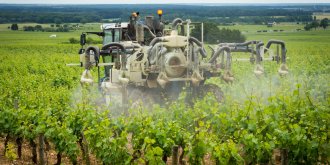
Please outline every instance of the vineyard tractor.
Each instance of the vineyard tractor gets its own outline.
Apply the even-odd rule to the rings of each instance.
[[[96,67],[98,71],[98,83],[100,91],[102,91],[106,104],[118,104],[122,105],[137,104],[141,102],[145,105],[150,105],[154,103],[160,103],[165,100],[173,100],[177,99],[181,91],[186,89],[188,101],[192,101],[194,97],[200,98],[204,96],[208,93],[213,93],[218,101],[223,100],[223,94],[221,90],[217,85],[205,83],[206,80],[213,77],[217,77],[229,83],[233,82],[234,78],[231,70],[232,60],[232,52],[244,52],[251,53],[250,62],[256,65],[254,73],[259,76],[263,74],[264,70],[260,63],[265,59],[264,54],[269,51],[271,44],[278,44],[277,55],[267,58],[282,63],[278,72],[282,75],[287,74],[288,70],[286,64],[286,48],[284,42],[276,40],[271,40],[265,45],[260,41],[250,41],[243,43],[222,43],[213,48],[211,47],[212,52],[209,56],[203,45],[203,23],[176,18],[170,24],[165,26],[165,22],[162,18],[162,10],[157,11],[159,18],[148,16],[141,20],[138,12],[131,14],[129,22],[113,23],[108,23],[101,25],[102,32],[85,32],[80,35],[80,43],[82,47],[79,51],[80,57],[80,64],[67,64],[71,66],[77,65],[85,68],[80,80],[82,85],[95,83],[91,74],[91,68]],[[99,47],[86,45],[86,35],[97,35],[103,38],[103,47]],[[191,36],[189,31],[196,26],[201,26],[201,41]],[[281,57],[279,54],[279,46],[281,46]]]

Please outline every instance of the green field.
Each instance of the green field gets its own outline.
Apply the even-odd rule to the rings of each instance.
[[[287,153],[288,164],[314,164],[318,163],[329,164],[330,138],[330,30],[295,31],[299,28],[303,30],[303,25],[286,23],[269,28],[261,25],[245,25],[225,26],[228,28],[241,30],[248,40],[260,40],[266,43],[270,39],[284,40],[287,45],[289,75],[282,77],[277,74],[279,66],[274,62],[263,62],[266,74],[258,79],[253,73],[254,65],[233,60],[232,67],[235,80],[232,84],[227,84],[219,79],[211,79],[206,83],[213,83],[221,87],[225,96],[224,102],[218,103],[211,95],[195,103],[194,107],[185,104],[183,95],[177,101],[162,107],[155,105],[151,112],[141,107],[131,110],[129,115],[112,116],[111,112],[118,110],[104,108],[77,98],[80,94],[80,76],[84,68],[66,67],[65,63],[79,62],[78,50],[81,45],[68,43],[69,38],[73,37],[77,39],[83,30],[99,31],[99,24],[87,24],[85,29],[64,33],[8,31],[8,24],[0,25],[0,134],[3,143],[5,137],[10,137],[8,154],[0,156],[0,164],[11,164],[15,159],[20,163],[32,162],[31,155],[32,146],[43,136],[51,144],[53,154],[46,160],[54,163],[57,153],[64,156],[63,164],[81,164],[87,161],[84,152],[87,146],[91,156],[92,164],[164,164],[164,158],[170,158],[173,146],[178,146],[184,150],[183,158],[191,164],[260,164],[275,163],[272,156],[276,155],[276,151]],[[28,151],[21,159],[17,158],[15,143],[16,138],[23,139]],[[258,30],[270,30],[283,29],[283,32],[267,32],[257,33]],[[0,146],[0,153],[4,152],[3,144]],[[53,34],[57,34],[57,38],[49,38]],[[96,77],[95,68],[92,76]]]
[[[298,28],[299,29],[303,30],[305,25],[293,23],[279,23],[281,24],[277,24],[271,27],[267,27],[267,25],[250,25],[238,24],[231,26],[219,26],[219,28],[224,28],[235,29],[239,30],[243,33],[259,33],[256,31],[260,31],[267,30],[268,32],[279,33],[283,33],[279,31],[282,30],[284,31],[282,32],[296,32]],[[274,32],[274,30],[278,30],[278,32]],[[262,32],[260,33],[264,33],[266,32]],[[276,35],[278,35],[277,33]]]
[[[31,26],[40,25],[44,28],[46,27],[50,27],[50,24],[41,24],[29,23],[31,24],[26,23],[24,24],[18,24],[20,30],[18,31],[12,31],[7,27],[11,25],[12,24],[0,24],[0,31],[2,40],[0,42],[2,44],[28,44],[39,45],[60,44],[69,42],[69,38],[74,38],[78,40],[79,40],[80,34],[83,32],[90,31],[94,31],[96,32],[101,31],[100,26],[102,24],[96,23],[90,23],[82,25],[79,26],[83,26],[74,31],[68,32],[27,32],[23,31],[23,27],[26,26]],[[96,40],[100,40],[102,39],[94,35],[90,35],[89,37],[94,39]],[[51,38],[50,36],[52,35],[55,34],[57,38]]]

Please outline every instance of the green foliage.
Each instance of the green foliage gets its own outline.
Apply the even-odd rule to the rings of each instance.
[[[84,133],[89,144],[93,152],[96,156],[98,158],[104,163],[107,164],[129,164],[130,158],[130,156],[126,147],[127,145],[127,133],[123,131],[124,132],[117,132],[116,127],[111,127],[111,124],[109,119],[105,118],[100,121],[101,122],[93,121],[92,122],[92,127],[87,128],[87,129]]]
[[[35,28],[32,26],[24,26],[23,29],[25,31],[35,31]]]
[[[93,38],[89,37],[88,37],[86,42],[88,43],[86,44],[102,44],[102,41],[98,40],[94,40]]]
[[[218,24],[214,23],[204,23],[204,38],[205,42],[210,43],[208,44],[213,44],[225,42],[244,42],[246,38],[241,33],[239,30],[233,30],[225,28],[220,29],[218,28]],[[191,35],[195,37],[200,40],[201,40],[201,27],[200,25],[196,25],[194,29],[192,30]]]
[[[215,145],[213,147],[212,155],[218,164],[244,164],[244,161],[239,152],[239,148],[236,143],[235,143],[231,140],[227,140],[226,142],[220,143],[215,143]]]
[[[15,152],[15,145],[12,143],[8,143],[7,147],[5,149],[5,157],[11,160],[12,161],[18,158],[17,157],[17,156]]]
[[[37,25],[34,27],[35,31],[43,31],[43,29],[41,25]]]
[[[17,24],[12,24],[10,28],[12,30],[18,30],[19,29]]]
[[[229,42],[229,43],[238,42],[243,42],[247,39],[246,38],[239,30],[233,30],[225,28],[221,28],[218,37],[220,38],[218,39],[220,43]]]
[[[50,32],[69,32],[70,29],[66,27],[58,26],[58,28],[42,28],[42,26],[41,25],[38,25],[34,26],[25,26],[23,27],[23,31],[35,31]]]
[[[315,20],[311,23],[311,27],[315,29],[315,31],[317,27],[318,28],[320,24],[319,23],[317,20]]]
[[[315,19],[314,20],[314,21],[310,23],[307,23],[305,27],[303,28],[307,31],[308,31],[313,28],[316,30],[316,27],[317,29],[320,25],[321,26],[319,22]]]
[[[312,24],[307,23],[304,27],[305,30],[308,31],[313,28]]]
[[[326,18],[322,19],[320,23],[320,28],[321,26],[324,30],[325,29],[329,26],[328,19],[329,18]]]
[[[69,37],[69,43],[74,44],[80,43],[79,42],[79,40],[75,38],[71,37],[70,39]]]
[[[145,137],[143,147],[142,145],[143,150],[145,153],[145,163],[155,164],[166,164],[162,161],[163,151],[159,146],[153,147],[154,146],[152,145],[156,143],[156,140],[152,139],[148,138],[150,137]]]

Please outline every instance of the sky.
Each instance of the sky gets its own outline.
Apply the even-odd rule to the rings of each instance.
[[[1,3],[12,4],[164,4],[183,3],[248,3],[252,4],[259,3],[330,3],[330,0],[0,0],[0,5]]]

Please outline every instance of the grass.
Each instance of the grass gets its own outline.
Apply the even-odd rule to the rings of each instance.
[[[286,32],[294,32],[298,30],[296,29],[303,29],[304,25],[300,24],[292,23],[281,23],[276,25],[275,25],[272,27],[267,27],[267,25],[247,25],[241,24],[230,26],[219,26],[219,28],[226,28],[239,30],[245,34],[253,33],[257,33],[257,31],[261,31],[266,30],[269,32],[270,31],[278,30],[278,31],[282,30]],[[276,33],[282,33],[280,32],[273,32]]]
[[[66,32],[26,32],[22,30],[24,26],[31,26],[40,25],[43,27],[50,27],[50,24],[23,23],[25,24],[18,24],[19,28],[19,31],[13,31],[7,28],[12,25],[10,24],[0,24],[0,33],[1,37],[0,44],[8,45],[9,44],[18,44],[22,45],[26,44],[31,45],[41,45],[56,44],[60,44],[67,43],[70,37],[71,38],[75,38],[79,40],[79,37],[82,32],[91,31],[97,31],[95,32],[101,31],[100,28],[100,24],[98,23],[90,23],[80,26],[84,26],[74,31]],[[88,36],[92,38],[95,40],[100,40],[100,38],[94,35],[92,35]],[[50,35],[54,35],[52,34],[56,34],[56,38],[51,38]],[[69,24],[69,26],[74,24],[76,23],[71,23],[73,24]]]

